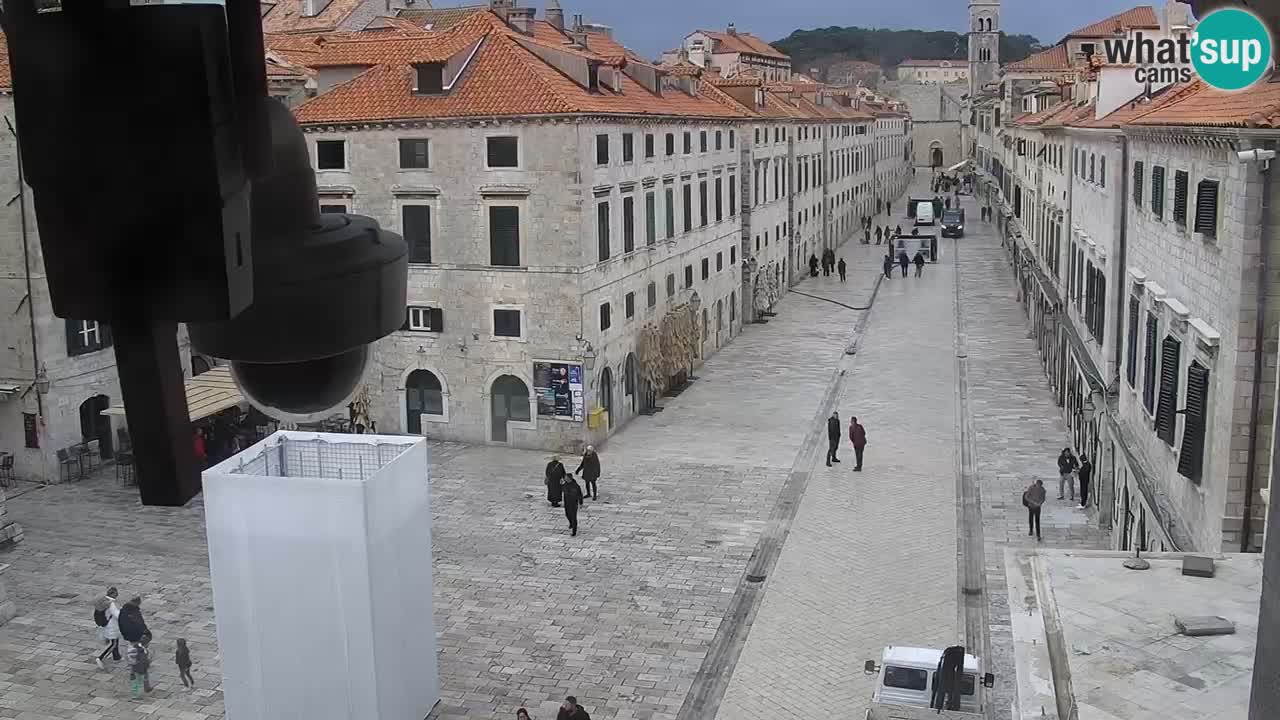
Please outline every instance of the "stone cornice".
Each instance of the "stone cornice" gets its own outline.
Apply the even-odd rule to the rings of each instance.
[[[1241,129],[1229,128],[1170,126],[1136,126],[1130,125],[1123,128],[1124,136],[1145,140],[1187,146],[1208,147],[1233,150],[1237,148],[1242,139]],[[1274,133],[1271,137],[1280,137],[1280,133]],[[1256,136],[1256,132],[1250,132],[1251,137]]]

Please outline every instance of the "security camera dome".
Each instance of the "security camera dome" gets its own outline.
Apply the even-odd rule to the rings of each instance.
[[[233,361],[231,367],[233,377],[250,403],[269,416],[281,420],[298,423],[322,420],[332,414],[334,408],[344,406],[352,400],[367,367],[370,354],[369,346],[365,345],[341,354],[309,361],[288,363],[257,363]]]

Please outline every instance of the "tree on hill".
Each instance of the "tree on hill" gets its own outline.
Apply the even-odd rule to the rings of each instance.
[[[851,60],[866,60],[887,68],[895,66],[905,59],[935,59],[964,60],[967,55],[967,40],[964,34],[948,31],[896,30],[833,26],[814,30],[797,30],[787,37],[771,44],[791,56],[794,69],[804,72],[815,66],[824,71],[834,63]],[[1037,39],[1029,35],[1008,35],[1001,32],[1000,57],[1002,62],[1016,62],[1042,49]]]

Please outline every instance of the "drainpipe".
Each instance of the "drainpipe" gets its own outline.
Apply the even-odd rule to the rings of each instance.
[[[1245,495],[1240,552],[1249,552],[1252,532],[1252,513],[1257,471],[1256,455],[1258,442],[1258,430],[1261,401],[1261,381],[1263,369],[1263,358],[1264,332],[1266,327],[1267,303],[1268,258],[1272,231],[1271,205],[1272,177],[1269,162],[1260,169],[1263,178],[1259,258],[1257,271],[1255,341],[1250,421],[1249,428],[1249,461],[1246,472]],[[1276,142],[1267,142],[1267,149],[1275,150]]]
[[[34,312],[34,299],[29,247],[29,234],[25,209],[25,179],[21,151],[17,147],[17,133],[10,119],[6,115],[5,123],[15,142],[19,186],[17,195],[20,206],[20,223],[22,242],[30,335],[33,357],[33,387],[38,378],[40,365],[37,330]],[[36,391],[38,412],[40,417],[44,417],[42,394],[37,386]]]

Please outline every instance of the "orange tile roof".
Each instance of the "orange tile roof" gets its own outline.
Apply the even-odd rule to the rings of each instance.
[[[268,80],[277,80],[281,81],[294,80],[304,80],[310,77],[315,73],[304,67],[296,65],[276,56],[269,51],[265,58],[266,64],[266,73]]]
[[[1042,126],[1075,106],[1071,100],[1061,100],[1046,108],[1034,113],[1028,113],[1016,116],[1011,124],[1016,126],[1029,127]]]
[[[1198,81],[1174,98],[1130,120],[1128,124],[1142,126],[1193,126],[1280,129],[1280,81],[1261,82],[1247,90],[1236,92],[1219,91]]]
[[[1153,6],[1138,6],[1087,26],[1068,34],[1063,42],[1069,38],[1086,38],[1111,37],[1130,29],[1157,29],[1161,26],[1155,10]]]
[[[1079,114],[1069,123],[1070,127],[1116,129],[1131,122],[1131,121],[1197,90],[1199,83],[1195,82],[1168,86],[1157,91],[1149,98],[1135,99],[1121,106],[1102,118],[1096,118],[1096,102],[1089,103],[1085,108],[1088,112]]]
[[[1064,71],[1070,70],[1071,66],[1065,45],[1060,44],[1034,54],[1020,61],[1005,66],[1005,71],[1010,72]]]
[[[703,34],[720,44],[719,52],[733,52],[758,55],[780,59],[789,59],[789,57],[756,36],[749,33],[739,31],[732,33],[703,30],[696,31]]]
[[[311,32],[337,29],[345,21],[367,0],[333,0],[318,14],[312,17],[304,17],[303,12],[305,0],[272,0],[268,2],[260,2],[264,12],[262,16],[263,30],[268,33]]]
[[[397,11],[397,17],[408,20],[421,28],[439,31],[447,30],[475,13],[488,11],[489,5],[480,5],[440,8],[407,8]]]
[[[7,46],[7,37],[0,31],[0,92],[12,92],[13,88],[9,54]]]

